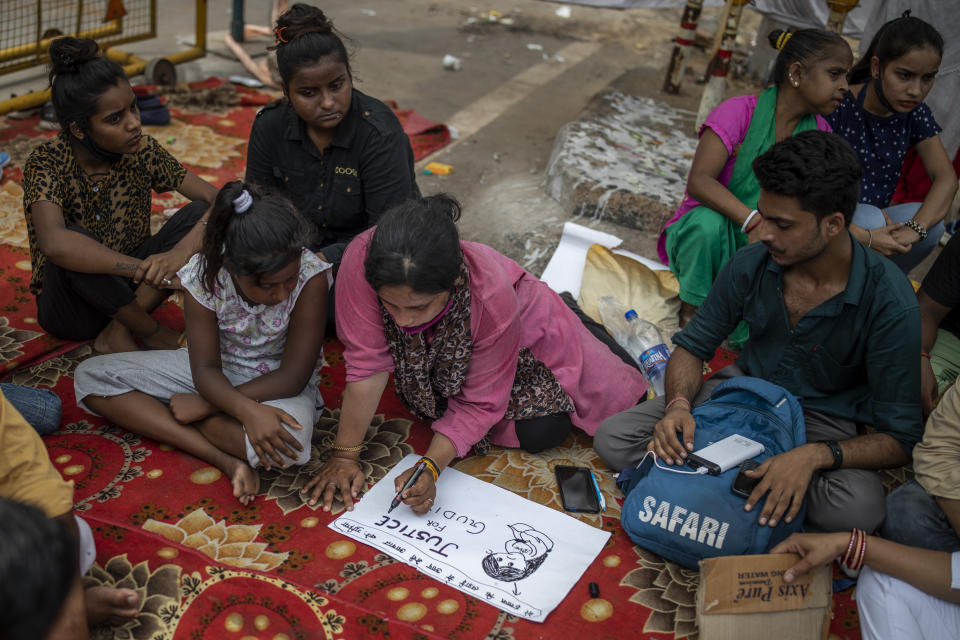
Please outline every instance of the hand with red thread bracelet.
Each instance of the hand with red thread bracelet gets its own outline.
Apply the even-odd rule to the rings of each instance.
[[[677,396],[667,403],[664,409],[665,415],[671,409],[673,405],[679,402],[682,402],[686,404],[686,408],[689,412],[691,408],[691,403],[686,397],[682,396]]]

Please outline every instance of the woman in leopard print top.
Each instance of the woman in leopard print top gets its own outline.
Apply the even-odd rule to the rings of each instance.
[[[57,337],[74,340],[94,339],[94,348],[101,352],[127,351],[139,348],[134,335],[148,348],[176,348],[180,336],[148,315],[178,286],[175,274],[200,247],[203,226],[198,224],[218,190],[187,170],[152,138],[142,133],[136,99],[121,66],[99,54],[95,41],[65,37],[55,40],[50,46],[52,100],[63,131],[37,148],[31,155],[24,168],[24,208],[30,244],[32,266],[31,291],[36,295],[39,325]],[[150,236],[151,191],[176,190],[193,201],[171,218],[156,235]]]

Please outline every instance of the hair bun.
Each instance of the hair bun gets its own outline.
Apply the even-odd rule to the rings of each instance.
[[[82,65],[99,57],[99,47],[96,42],[90,39],[79,39],[71,37],[60,37],[51,42],[49,52],[51,63],[51,71],[53,75],[68,73],[76,73]]]
[[[768,40],[771,46],[779,51],[782,50],[793,34],[789,31],[777,29],[772,31],[768,34]]]
[[[325,15],[321,9],[301,3],[296,3],[278,18],[275,30],[278,43],[287,43],[300,36],[310,33],[325,33],[333,31],[333,23]]]

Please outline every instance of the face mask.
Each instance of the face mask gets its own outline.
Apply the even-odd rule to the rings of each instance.
[[[89,128],[80,126],[84,136],[79,139],[82,146],[95,157],[113,164],[119,161],[123,155],[122,153],[116,153],[102,148],[92,138]],[[78,121],[76,125],[81,126]]]
[[[894,114],[898,113],[889,102],[885,96],[883,91],[881,78],[882,76],[882,70],[877,78],[873,79],[873,83],[876,95],[883,106]]]
[[[428,329],[437,323],[451,307],[453,299],[453,293],[451,293],[447,303],[442,311],[438,315],[428,322],[415,327],[401,327],[402,330],[408,334],[415,334],[420,333]]]

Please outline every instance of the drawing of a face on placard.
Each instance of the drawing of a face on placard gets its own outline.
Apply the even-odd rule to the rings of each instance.
[[[547,536],[529,525],[522,523],[507,525],[513,533],[513,538],[506,541],[503,553],[488,552],[482,561],[482,566],[486,574],[502,582],[516,582],[529,576],[537,570],[545,561],[549,552],[553,549],[553,541]]]
[[[410,454],[363,496],[353,511],[344,513],[329,525],[332,529],[407,564],[431,579],[517,617],[540,622],[562,601],[601,551],[611,533],[590,526],[553,509],[525,499],[499,487],[450,468],[445,469],[438,480],[436,498],[427,513],[419,515],[404,504],[388,514],[389,506],[396,493],[394,480],[418,461],[416,454]]]

